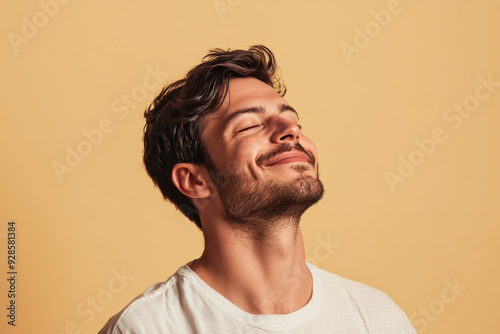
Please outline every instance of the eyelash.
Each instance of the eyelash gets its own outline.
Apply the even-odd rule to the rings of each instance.
[[[238,133],[241,132],[254,128],[258,126],[261,126],[259,125],[252,125],[254,126],[247,127],[243,129],[237,131]]]
[[[254,126],[247,127],[243,129],[237,131],[238,133],[254,128],[259,126],[261,125],[252,125]],[[302,126],[298,124],[297,123],[297,127],[300,129],[298,130],[302,130]]]

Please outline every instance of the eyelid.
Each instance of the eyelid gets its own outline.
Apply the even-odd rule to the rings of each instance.
[[[235,132],[239,133],[256,127],[260,126],[261,124],[257,125],[253,125],[248,127],[246,127],[237,131]],[[295,125],[300,129],[298,130],[302,130],[302,125],[298,124]]]
[[[262,124],[258,124],[250,126],[244,128],[237,131],[237,133],[244,132],[242,131],[248,130],[259,126]]]

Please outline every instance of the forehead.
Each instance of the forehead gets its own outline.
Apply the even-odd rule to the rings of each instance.
[[[280,102],[284,102],[284,100],[274,89],[274,88],[259,80],[254,78],[235,78],[230,80],[229,87],[229,99],[226,98],[221,109],[225,111],[229,105],[228,113],[237,109],[244,107],[248,107],[249,104],[270,102],[273,101],[277,103]]]
[[[206,124],[205,130],[221,132],[228,120],[232,118],[233,114],[237,113],[243,109],[250,108],[263,108],[270,111],[274,109],[280,109],[284,105],[288,105],[283,97],[278,94],[271,86],[255,78],[235,78],[230,80],[229,87],[229,91],[219,110],[207,116],[205,120]]]

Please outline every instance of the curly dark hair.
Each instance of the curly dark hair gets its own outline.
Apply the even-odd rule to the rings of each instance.
[[[228,93],[230,79],[235,78],[253,77],[271,86],[283,97],[286,92],[286,88],[279,77],[279,70],[272,52],[266,47],[262,45],[255,45],[246,50],[231,50],[213,49],[203,58],[201,63],[190,70],[184,78],[165,86],[145,112],[146,123],[144,127],[144,154],[143,159],[147,172],[155,184],[161,191],[165,199],[171,201],[186,217],[194,222],[202,230],[199,214],[190,198],[181,193],[174,184],[171,177],[173,167],[178,163],[192,163],[200,165],[209,166],[211,161],[207,151],[200,138],[205,126],[205,116],[217,111],[221,106]]]

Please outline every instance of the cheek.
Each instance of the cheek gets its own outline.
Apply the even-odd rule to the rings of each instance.
[[[249,141],[242,141],[234,146],[228,154],[229,159],[227,161],[227,171],[231,173],[240,172],[250,166],[254,165],[259,151],[258,149],[259,145],[257,143]]]
[[[302,146],[307,150],[310,151],[317,159],[317,150],[315,145],[314,144],[308,137],[304,136],[303,135],[301,142]]]

